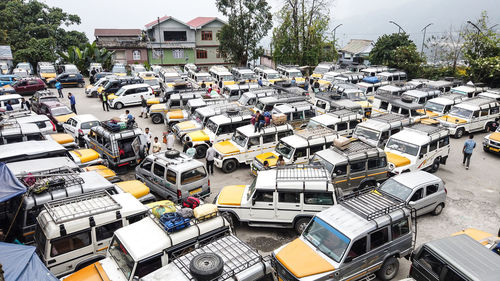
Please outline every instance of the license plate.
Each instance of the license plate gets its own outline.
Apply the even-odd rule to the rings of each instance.
[[[193,190],[192,190],[188,193],[191,195],[198,193],[202,191],[202,188],[198,188]]]
[[[497,152],[500,152],[500,149],[496,148],[490,147],[490,150]]]

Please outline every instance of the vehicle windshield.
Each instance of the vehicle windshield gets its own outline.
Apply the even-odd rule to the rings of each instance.
[[[197,81],[200,82],[204,81],[207,82],[212,82],[214,81],[212,77],[207,74],[208,75],[201,75],[197,76]]]
[[[289,77],[301,78],[302,77],[302,73],[299,71],[292,71],[294,72],[289,72]]]
[[[125,66],[121,65],[115,65],[114,67],[113,65],[112,72],[115,73],[126,73],[126,69]]]
[[[380,137],[380,132],[374,130],[359,126],[356,126],[356,128],[354,134],[357,138],[361,137],[369,140],[378,141]]]
[[[52,66],[44,66],[40,68],[40,73],[55,73],[55,68]]]
[[[83,122],[81,125],[81,129],[89,129],[93,127],[101,125],[99,121],[91,121],[89,122]]]
[[[290,159],[293,154],[294,150],[294,148],[285,143],[284,143],[280,141],[276,147],[276,152],[283,156],[285,158]]]
[[[209,119],[205,127],[209,130],[215,134],[217,133],[218,126],[214,121]]]
[[[15,67],[18,68],[24,69],[26,70],[30,70],[30,65],[27,63],[20,63]]]
[[[119,239],[115,235],[109,247],[109,254],[118,266],[125,276],[127,280],[129,279],[132,274],[132,272],[134,265],[134,261],[133,259]]]
[[[328,67],[318,66],[314,69],[313,73],[319,74],[323,74],[327,72],[329,69]]]
[[[251,73],[244,73],[246,74],[242,74],[241,77],[241,78],[246,79],[251,79],[255,78],[255,75]]]
[[[316,154],[315,154],[311,160],[311,162],[313,165],[316,164],[320,164],[325,167],[328,171],[330,173],[334,172],[333,171],[334,165],[328,161]]]
[[[390,138],[386,146],[388,148],[407,154],[415,156],[417,155],[419,150],[419,146],[417,145],[411,144],[404,141],[393,138]]]
[[[74,65],[65,65],[65,67],[64,72],[67,73],[77,73],[79,72],[76,66]]]
[[[278,79],[280,78],[280,74],[278,73],[268,73],[267,75],[267,79]]]
[[[452,107],[452,108],[449,113],[449,115],[450,115],[467,119],[470,118],[471,118],[473,112],[470,110],[465,109],[460,107]]]
[[[257,108],[261,111],[263,111],[264,107],[265,109],[265,104],[262,102],[258,102],[256,105]]]
[[[167,83],[172,83],[176,82],[176,81],[181,79],[181,77],[177,76],[167,77],[169,76],[165,77],[164,76],[164,81]]]
[[[145,67],[141,66],[134,66],[134,72],[138,73],[140,72],[144,72],[146,71]]]
[[[70,114],[73,112],[67,107],[64,106],[62,107],[51,108],[50,111],[53,116],[58,116]]]
[[[379,190],[383,191],[383,192],[393,196],[405,202],[413,190],[400,183],[392,178],[390,178],[384,182],[379,188]]]
[[[233,81],[234,79],[233,75],[221,75],[221,77],[223,80],[224,81]]]
[[[247,103],[249,100],[251,98],[246,95],[243,95],[239,98],[238,103],[243,106],[247,105]]]
[[[196,121],[200,123],[202,123],[203,119],[203,115],[197,110],[196,109],[192,115],[191,114],[191,119]]]
[[[152,86],[157,86],[159,85],[159,81],[156,79],[147,79],[143,81],[145,82],[144,83],[149,85]]]
[[[350,93],[344,93],[346,94],[348,99],[355,101],[363,101],[368,100],[363,92],[352,92]]]
[[[117,96],[119,96],[123,94],[126,90],[124,87],[122,87],[114,94]]]
[[[314,217],[312,221],[303,233],[303,237],[320,251],[335,261],[340,262],[350,242],[350,239],[318,217]]]
[[[318,122],[313,120],[309,120],[308,124],[307,124],[306,128],[313,128],[311,129],[322,127],[322,126],[323,125]]]
[[[247,138],[247,136],[246,136],[239,131],[236,131],[234,135],[232,136],[232,140],[239,145],[239,146],[244,147],[246,146]]]
[[[438,112],[443,113],[444,107],[445,107],[444,105],[429,101],[427,101],[424,107],[425,109],[433,112]]]
[[[257,178],[255,178],[252,182],[248,189],[247,196],[247,200],[249,200],[254,192],[255,191],[256,183]]]

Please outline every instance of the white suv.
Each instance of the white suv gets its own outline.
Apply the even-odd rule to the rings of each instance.
[[[80,136],[87,135],[92,127],[99,126],[100,122],[98,118],[91,114],[83,114],[81,115],[77,115],[70,118],[63,124],[64,131],[72,136],[76,139]]]
[[[233,185],[224,187],[216,198],[214,203],[216,203],[220,212],[226,212],[230,214],[233,223],[242,222],[247,222],[249,226],[268,227],[287,227],[294,228],[299,234],[303,231],[311,219],[316,213],[326,210],[337,202],[333,186],[330,180],[328,171],[322,166],[297,165],[281,167],[271,170],[261,171],[251,185]]]
[[[154,98],[154,93],[152,88],[147,84],[141,83],[143,84],[137,84],[127,85],[122,87],[114,94],[108,95],[108,102],[111,107],[117,109],[121,109],[125,106],[136,105],[141,105],[141,96],[144,96],[145,99]]]

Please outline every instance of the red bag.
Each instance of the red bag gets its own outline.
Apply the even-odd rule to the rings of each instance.
[[[256,120],[254,115],[251,119],[251,124],[254,125],[255,125]]]
[[[182,205],[184,208],[188,208],[193,209],[199,206],[200,204],[200,200],[198,198],[194,197],[188,197],[183,200]]]

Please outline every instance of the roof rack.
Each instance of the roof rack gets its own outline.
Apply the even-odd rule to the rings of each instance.
[[[222,114],[229,118],[235,117],[238,116],[246,116],[251,115],[254,113],[247,108],[243,107],[237,107],[235,108],[226,108],[226,109]]]
[[[442,127],[427,124],[417,123],[406,128],[408,129],[415,130],[421,132],[422,132],[428,135],[432,135],[442,131],[446,131],[448,130]]]
[[[84,183],[84,180],[80,177],[78,173],[66,172],[67,173],[55,174],[51,174],[47,173],[43,174],[31,174],[25,175],[22,179],[25,185],[29,187],[30,192],[39,193],[46,191],[51,191],[61,189],[65,189],[72,186],[81,185]]]
[[[44,206],[48,213],[57,225],[72,220],[80,218],[88,217],[107,212],[121,209],[123,207],[106,191],[85,193],[81,195],[52,201],[44,204]]]
[[[350,110],[346,109],[335,110],[337,111],[328,112],[327,114],[335,116],[335,117],[340,118],[348,116],[356,115],[357,113],[354,112]]]
[[[383,216],[388,215],[393,212],[398,210],[402,210],[407,207],[406,203],[395,198],[384,196],[378,193],[374,192],[370,189],[358,193],[354,193],[350,195],[345,196],[339,199],[341,205],[349,209],[358,215],[364,218],[369,221],[371,221]]]
[[[390,113],[386,113],[386,114],[379,115],[375,117],[372,117],[371,120],[375,120],[381,122],[390,123],[398,121],[399,122],[404,121],[404,119],[408,119],[409,118],[402,115],[394,114]]]
[[[320,165],[300,164],[301,165],[290,165],[279,167],[281,166],[276,167],[276,181],[279,182],[314,181],[325,181],[326,178],[329,182],[329,175],[328,171],[324,167]]]
[[[109,122],[112,120],[107,120],[109,121],[105,121],[101,122],[101,127],[102,127],[107,130],[114,133],[119,132],[126,130],[130,130],[133,129],[138,128],[137,122],[135,122],[135,121],[129,124],[128,122],[123,122],[127,124],[126,125],[125,128],[122,128],[116,123]],[[116,126],[110,125],[112,124],[118,125]]]
[[[365,152],[365,154],[367,150],[377,150],[378,153],[378,148],[374,146],[364,142],[361,140],[352,140],[341,149],[333,145],[330,148],[339,154],[346,156],[354,153]]]
[[[306,128],[295,132],[295,136],[296,135],[303,138],[307,140],[318,138],[321,138],[332,135],[337,135],[337,132],[329,128],[322,126],[318,127],[312,128]]]

